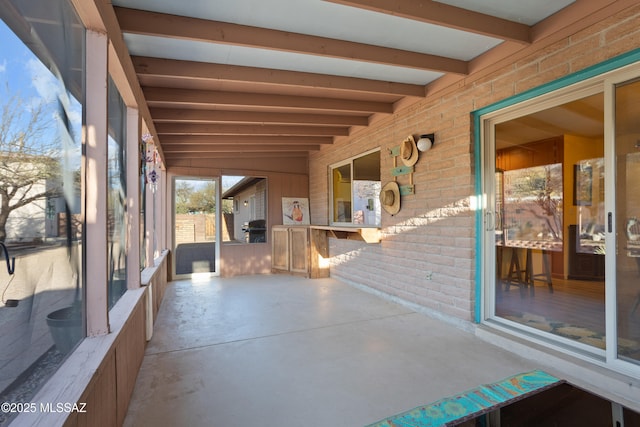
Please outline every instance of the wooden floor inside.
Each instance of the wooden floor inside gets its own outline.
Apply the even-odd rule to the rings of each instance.
[[[533,284],[510,280],[500,280],[496,290],[496,315],[538,329],[604,349],[606,333],[605,316],[605,281],[575,280],[552,278],[550,286],[545,280],[535,280]],[[618,277],[618,318],[617,323],[620,354],[640,363],[640,277],[634,272],[630,272],[627,276],[623,274]]]

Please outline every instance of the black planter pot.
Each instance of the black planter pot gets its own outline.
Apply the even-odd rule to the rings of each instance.
[[[68,354],[83,337],[82,322],[81,311],[74,307],[66,307],[47,314],[46,321],[51,335],[58,351],[64,354]]]

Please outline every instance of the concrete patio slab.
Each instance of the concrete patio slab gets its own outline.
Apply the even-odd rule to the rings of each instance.
[[[332,279],[312,280],[283,275],[269,275],[217,279],[201,282],[181,281],[169,286],[157,320],[153,339],[149,343],[124,426],[167,426],[178,425],[201,426],[360,426],[467,389],[536,368],[533,363],[492,345],[461,329]]]

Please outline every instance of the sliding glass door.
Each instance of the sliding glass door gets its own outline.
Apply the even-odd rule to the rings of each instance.
[[[495,196],[494,209],[496,218],[491,251],[495,258],[495,276],[493,310],[495,316],[534,330],[554,335],[560,340],[569,340],[577,345],[605,349],[605,319],[604,150],[604,97],[601,91],[593,92],[558,104],[499,120],[492,124],[495,174],[487,175],[494,179]]]
[[[617,336],[617,353],[619,358],[636,363],[640,363],[640,195],[639,187],[640,181],[640,107],[640,81],[623,82],[615,86],[615,160],[615,212],[616,256],[615,263],[617,320],[616,324]]]
[[[483,257],[483,319],[559,345],[617,366],[637,372],[640,365],[640,193],[637,186],[640,181],[640,105],[640,80],[627,75],[600,77],[492,112],[481,115],[482,132],[484,216]]]

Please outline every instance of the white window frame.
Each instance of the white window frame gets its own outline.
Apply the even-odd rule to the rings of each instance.
[[[487,258],[495,244],[488,235],[493,232],[492,228],[495,215],[492,208],[495,204],[493,185],[486,175],[495,169],[495,138],[494,129],[497,124],[556,106],[597,93],[603,93],[605,105],[604,133],[606,172],[605,211],[615,213],[615,166],[614,162],[615,136],[613,108],[614,104],[614,85],[640,77],[640,63],[635,63],[630,65],[602,73],[576,83],[567,85],[529,99],[514,103],[506,107],[481,115],[480,147],[482,167],[480,178],[482,183],[482,208],[483,231],[480,244],[482,251],[480,256],[485,267],[481,276],[482,283],[481,288],[481,323],[521,336],[530,341],[557,349],[563,352],[624,374],[639,377],[640,369],[636,364],[619,359],[616,354],[618,336],[616,318],[617,314],[616,299],[616,266],[614,257],[607,257],[605,267],[606,271],[605,296],[606,351],[584,345],[559,337],[550,337],[546,333],[521,330],[520,326],[495,315],[495,276],[494,263]],[[607,253],[614,253],[616,246],[615,236],[607,232],[606,241]]]
[[[371,228],[380,227],[381,223],[375,224],[357,224],[353,223],[353,179],[354,173],[353,168],[353,164],[355,160],[376,152],[382,152],[379,147],[358,154],[347,159],[328,165],[329,205],[329,224],[333,226],[341,226],[363,228]],[[351,171],[351,215],[352,221],[348,222],[342,222],[334,221],[334,203],[333,180],[333,175],[332,171],[336,168],[349,164],[350,165]]]

